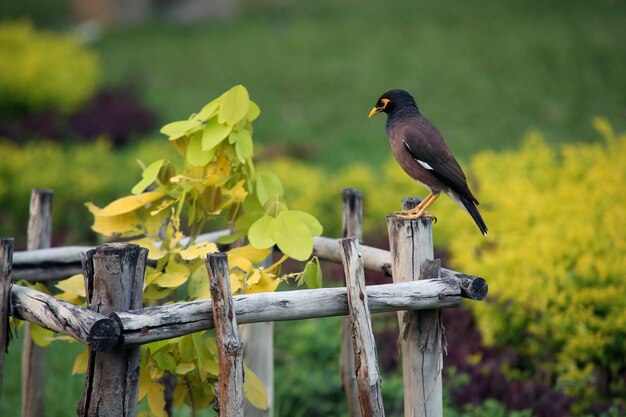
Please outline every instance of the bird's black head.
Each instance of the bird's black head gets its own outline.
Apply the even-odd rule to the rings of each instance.
[[[414,99],[409,93],[404,90],[398,89],[394,89],[386,92],[378,99],[375,106],[371,111],[369,115],[370,118],[380,112],[384,112],[389,115],[393,115],[400,112],[420,113]]]

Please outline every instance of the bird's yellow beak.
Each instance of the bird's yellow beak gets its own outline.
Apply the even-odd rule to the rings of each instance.
[[[374,107],[370,112],[368,118],[370,118],[372,117],[383,110],[383,108],[381,107]]]

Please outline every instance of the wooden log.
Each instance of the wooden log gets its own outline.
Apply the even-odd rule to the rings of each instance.
[[[10,333],[10,326],[9,315],[10,307],[12,256],[13,254],[13,238],[0,238],[0,400],[2,393],[2,386],[4,367],[4,362],[5,354],[8,350],[8,346]]]
[[[148,251],[136,245],[124,244],[109,244],[89,251],[84,255],[86,290],[89,307],[100,314],[108,315],[115,311],[127,311],[141,308],[144,273]],[[123,348],[119,347],[107,352],[97,352],[90,349],[87,373],[83,395],[77,410],[79,416],[100,417],[135,417],[137,413],[137,401],[140,364],[140,347]]]
[[[322,289],[238,295],[233,297],[233,301],[238,323],[253,323],[271,321],[297,320],[313,318],[346,315],[348,311],[346,288],[326,288]],[[140,310],[112,313],[111,316],[122,325],[122,336],[126,345],[141,344],[166,339],[215,327],[211,313],[212,305],[210,300],[197,301],[176,303],[157,307],[148,307]],[[460,288],[455,280],[443,278],[432,280],[368,286],[367,291],[368,304],[372,313],[406,310],[458,307],[461,301]]]
[[[441,268],[441,277],[457,280],[462,289],[461,297],[476,300],[483,300],[486,296],[488,291],[488,287],[484,278],[466,274],[445,268]],[[380,272],[392,277],[391,259],[391,255],[389,251],[364,245],[361,245],[361,252],[363,257],[365,270]],[[313,254],[323,260],[337,263],[341,262],[340,254],[336,249],[337,243],[337,239],[322,237],[316,237],[314,240],[314,249]]]
[[[354,417],[361,417],[361,408],[359,404],[359,399],[357,391],[357,386],[354,354],[352,342],[352,331],[349,317],[342,318],[341,331],[340,358],[339,364],[341,384],[346,396],[349,416]],[[359,190],[350,188],[342,189],[342,229],[344,238],[355,236],[362,243],[362,196]]]
[[[240,324],[239,329],[240,339],[243,345],[244,351],[244,363],[250,369],[259,377],[265,388],[268,398],[268,408],[264,410],[257,408],[244,397],[244,415],[247,417],[272,417],[274,406],[274,357],[273,338],[274,322],[261,322],[259,323]],[[272,254],[262,262],[262,266],[267,267],[271,266],[272,262]]]
[[[12,309],[11,313],[15,318],[35,323],[47,329],[64,334],[90,346],[90,348],[99,351],[108,350],[119,344],[119,338],[121,333],[119,324],[111,318],[62,300],[57,299],[45,293],[17,285],[13,285],[11,292],[12,304]]]
[[[213,315],[215,323],[215,328],[219,373],[216,394],[216,409],[218,416],[229,417],[243,417],[244,413],[243,372],[243,346],[239,339],[236,316],[233,310],[233,303],[231,291],[227,253],[217,252],[208,255],[205,262],[209,275],[209,285],[211,294]]]
[[[22,417],[37,417],[45,415],[45,349],[35,344],[31,335],[31,322],[25,322],[24,339],[22,353]],[[31,195],[27,233],[27,249],[31,250],[48,248],[51,244],[52,230],[52,205],[53,191],[46,189],[33,189]]]
[[[82,272],[81,257],[82,254],[94,248],[91,246],[68,246],[53,248],[36,250],[22,251],[15,252],[14,257],[13,280],[18,280],[23,279],[29,281],[53,281],[66,278]],[[222,230],[200,235],[196,240],[197,242],[204,241],[209,241],[214,242],[220,237],[229,234],[229,230]],[[181,239],[181,244],[185,245],[188,238]]]
[[[399,340],[402,355],[404,386],[404,415],[418,417],[443,416],[442,391],[442,360],[443,354],[441,325],[438,314],[427,313],[427,319],[437,321],[429,324],[428,329],[434,333],[420,334],[418,323],[425,327],[422,319],[411,319],[411,315],[398,313],[399,327],[407,337]],[[430,219],[422,218],[407,220],[390,215],[387,220],[390,242],[393,279],[397,282],[419,279],[422,266],[426,260],[433,258],[432,234],[432,224]]]
[[[363,265],[357,239],[353,237],[341,240],[340,243],[347,288],[348,301],[350,313],[349,317],[351,324],[351,334],[353,349],[353,354],[361,415],[365,417],[385,416],[382,398],[380,374],[378,370],[376,348],[374,337],[371,325],[370,312],[368,306]]]
[[[92,248],[91,247],[79,246],[70,246],[33,251],[15,252],[14,257],[14,264],[12,276],[14,280],[23,279],[31,281],[58,280],[81,272],[80,259],[80,254]],[[458,280],[462,290],[462,297],[479,301],[487,296],[488,287],[484,278],[458,272],[450,269],[441,268],[441,276]],[[361,251],[364,262],[364,268],[369,271],[381,272],[389,276],[392,276],[391,265],[391,256],[389,252],[378,248],[361,245]],[[341,263],[341,257],[337,247],[337,239],[325,237],[315,237],[313,254],[321,260],[337,263]],[[214,241],[220,236],[228,234],[228,229],[198,236],[197,241]]]

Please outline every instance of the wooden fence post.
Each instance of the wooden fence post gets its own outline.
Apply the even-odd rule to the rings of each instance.
[[[141,308],[144,273],[148,251],[136,245],[119,243],[101,246],[84,254],[83,263],[86,284],[87,300],[89,308],[107,316],[113,312],[127,311]],[[137,402],[140,361],[140,347],[116,348],[106,352],[96,352],[90,349],[87,374],[83,396],[77,410],[80,417],[135,417],[137,413]]]
[[[8,346],[10,330],[9,312],[10,308],[11,276],[13,249],[13,238],[0,238],[0,401],[2,394],[2,387],[4,359]]]
[[[22,417],[40,417],[45,415],[45,348],[35,344],[31,335],[31,322],[25,322],[24,341],[22,352]],[[27,250],[42,249],[51,247],[52,203],[53,191],[46,189],[33,189],[31,195],[27,236]]]
[[[443,333],[439,311],[435,313],[416,313],[406,314],[398,312],[399,328],[402,336],[399,341],[402,357],[404,381],[405,415],[417,417],[437,417],[443,415],[442,391]],[[432,220],[423,218],[407,220],[392,216],[388,216],[387,221],[390,243],[393,282],[400,282],[434,277],[420,277],[421,269],[426,260],[433,258],[432,230]],[[423,323],[429,319],[432,323]]]
[[[268,398],[268,408],[264,410],[257,408],[244,397],[244,415],[247,417],[273,417],[274,391],[274,360],[273,337],[274,322],[259,322],[261,323],[240,324],[239,327],[240,338],[244,348],[244,361],[247,366],[255,372],[265,387]],[[272,255],[270,254],[262,263],[263,267],[268,267],[272,265]]]
[[[223,252],[216,252],[208,255],[205,261],[209,276],[209,284],[211,295],[216,337],[219,369],[218,386],[216,390],[216,409],[218,416],[227,417],[243,417],[244,404],[243,381],[243,347],[239,339],[236,318],[233,308],[227,253]]]
[[[346,396],[348,408],[349,417],[361,417],[361,409],[357,392],[357,387],[354,355],[353,351],[351,329],[351,325],[349,317],[342,318],[341,333],[340,358],[340,364],[339,362],[341,384]],[[351,188],[346,188],[342,190],[342,227],[344,238],[355,237],[362,243],[362,196],[359,190]]]
[[[340,240],[340,245],[347,288],[347,294],[350,313],[349,318],[351,326],[351,338],[358,393],[361,415],[365,417],[384,417],[384,411],[377,360],[376,347],[371,324],[370,311],[368,305],[362,256],[359,252],[359,246],[356,236]]]

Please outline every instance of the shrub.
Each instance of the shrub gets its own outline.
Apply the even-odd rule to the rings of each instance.
[[[61,111],[69,111],[74,109],[94,94],[98,79],[98,60],[96,55],[83,47],[72,37],[45,32],[36,31],[30,23],[23,21],[1,24],[0,29],[0,64],[0,107],[6,111],[22,113],[51,108]]]
[[[598,119],[593,123],[604,139],[591,144],[566,145],[556,149],[550,148],[539,133],[530,131],[521,150],[499,153],[487,152],[477,155],[469,166],[470,182],[482,204],[480,208],[492,233],[485,239],[479,234],[468,215],[447,198],[440,199],[430,211],[440,218],[434,229],[435,243],[448,249],[455,269],[487,277],[491,291],[487,302],[471,303],[482,335],[487,345],[513,348],[519,358],[511,368],[503,370],[511,382],[536,378],[577,399],[571,411],[579,414],[590,407],[602,410],[611,402],[623,407],[618,398],[626,398],[626,296],[626,195],[623,191],[626,183],[626,134],[615,135],[606,121]],[[379,174],[364,166],[353,166],[332,176],[318,169],[297,163],[281,160],[273,163],[272,168],[283,180],[292,197],[292,205],[306,207],[321,220],[330,234],[340,234],[340,188],[350,186],[360,188],[364,195],[364,228],[371,240],[374,232],[384,235],[384,216],[398,208],[400,197],[426,191],[410,180],[392,161]]]
[[[27,225],[30,193],[32,188],[50,188],[54,190],[53,209],[53,229],[55,244],[95,243],[95,234],[89,229],[93,218],[84,205],[84,201],[91,200],[101,205],[126,192],[134,184],[142,169],[135,163],[137,153],[148,160],[171,157],[171,152],[160,143],[153,141],[143,141],[121,151],[113,149],[110,142],[103,140],[98,140],[88,144],[67,145],[46,141],[28,143],[22,146],[6,141],[0,140],[0,154],[3,158],[0,168],[0,234],[4,236],[16,236],[16,247],[21,248],[25,247],[25,232]],[[109,175],[113,172],[126,172],[122,175]]]

